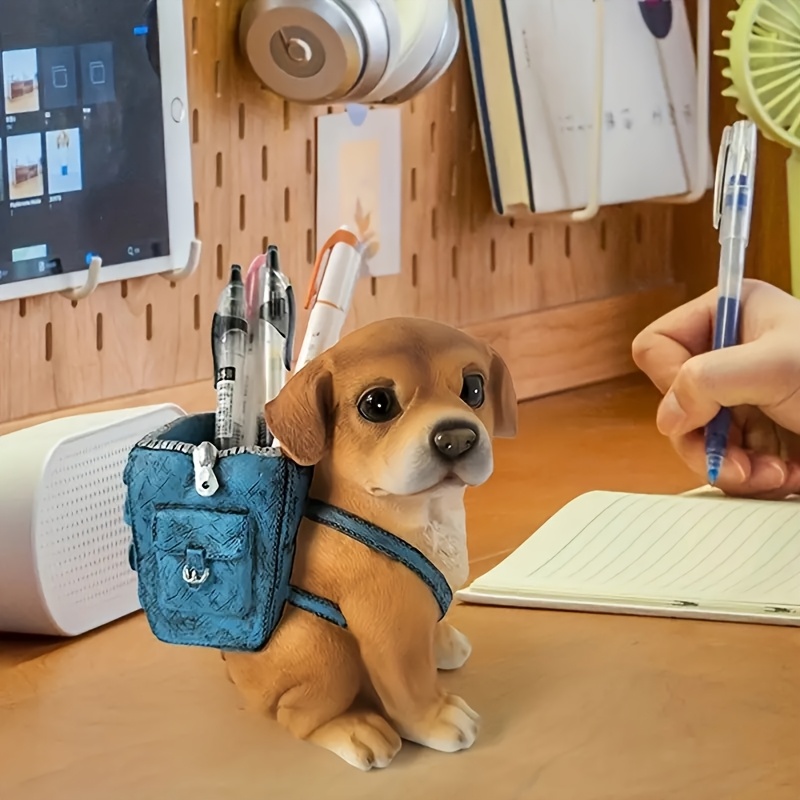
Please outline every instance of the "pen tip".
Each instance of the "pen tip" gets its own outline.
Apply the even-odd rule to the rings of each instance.
[[[722,460],[720,456],[716,454],[710,454],[707,458],[707,474],[708,482],[711,486],[715,486],[719,477],[722,465]]]
[[[238,283],[242,282],[242,271],[240,265],[234,264],[231,268],[231,282]]]

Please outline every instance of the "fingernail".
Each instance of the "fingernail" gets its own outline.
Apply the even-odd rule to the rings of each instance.
[[[776,488],[782,485],[786,481],[787,474],[783,464],[775,461],[770,461],[767,465],[769,470],[769,474],[773,476],[773,484]]]
[[[657,413],[657,427],[661,433],[667,435],[672,433],[678,429],[687,420],[687,415],[675,396],[674,392],[669,391],[662,400]]]

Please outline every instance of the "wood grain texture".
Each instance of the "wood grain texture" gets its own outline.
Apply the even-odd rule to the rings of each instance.
[[[789,229],[785,163],[790,151],[759,135],[753,215],[750,242],[747,255],[746,276],[767,281],[786,291],[790,291]],[[715,287],[719,262],[718,232],[712,227],[712,192],[708,192],[701,202],[686,206],[674,206],[672,253],[676,280],[686,283],[688,295],[693,297]],[[710,138],[713,157],[715,161],[724,126],[743,118],[736,110],[734,101],[720,94],[731,83],[721,75],[728,61],[712,54],[710,74]],[[727,49],[729,43],[722,33],[732,27],[726,13],[738,6],[735,0],[711,0],[711,51]],[[688,14],[694,29],[697,0],[686,0]]]
[[[456,606],[453,620],[472,640],[474,652],[465,669],[445,677],[447,687],[463,696],[482,716],[482,730],[474,749],[451,756],[407,745],[389,770],[365,776],[319,748],[299,743],[256,714],[242,710],[217,653],[157,643],[139,614],[67,644],[46,639],[0,638],[0,797],[27,800],[57,797],[102,800],[232,798],[239,800],[334,798],[402,800],[423,796],[514,800],[796,800],[800,792],[797,734],[800,729],[800,687],[796,675],[800,647],[794,629],[740,624]],[[467,494],[472,575],[490,568],[572,497],[592,489],[675,493],[695,487],[699,482],[682,468],[654,425],[657,394],[638,380],[627,379],[522,405],[519,438],[496,443],[496,472],[488,484]]]
[[[197,230],[204,247],[200,269],[190,280],[174,286],[158,276],[101,286],[88,300],[74,304],[57,295],[0,304],[0,422],[210,378],[209,324],[231,262],[246,263],[269,242],[280,246],[287,273],[303,295],[315,254],[315,118],[336,109],[313,109],[284,102],[264,89],[239,54],[236,42],[238,16],[244,0],[185,0]],[[492,214],[466,56],[462,51],[448,75],[403,108],[403,245],[398,257],[400,274],[360,283],[348,327],[391,315],[418,315],[466,326],[665,285],[671,282],[671,208],[645,205],[606,208],[592,223],[571,225],[550,220],[510,221]],[[298,324],[302,334],[306,318],[303,313]]]
[[[631,357],[631,342],[639,331],[684,300],[684,288],[676,285],[583,302],[468,326],[466,331],[492,344],[503,357],[511,370],[518,398],[528,399],[625,375],[637,371]]]

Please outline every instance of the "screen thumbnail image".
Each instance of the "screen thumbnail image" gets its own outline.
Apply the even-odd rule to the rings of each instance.
[[[78,105],[78,87],[75,48],[70,46],[43,48],[39,50],[39,67],[41,76],[42,102],[45,110],[51,110],[71,107]]]
[[[78,191],[82,189],[82,166],[80,140],[80,130],[76,128],[62,130],[48,131],[46,135],[46,142],[48,193],[52,195]]]
[[[37,54],[35,49],[4,51],[2,57],[5,109],[6,115],[13,115],[36,111],[40,110],[38,68]]]
[[[42,164],[42,136],[38,133],[10,137],[6,140],[9,181],[9,199],[13,201],[29,198],[38,197],[44,194],[44,182]]]

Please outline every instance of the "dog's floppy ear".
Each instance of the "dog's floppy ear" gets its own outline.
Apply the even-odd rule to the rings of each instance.
[[[492,401],[494,416],[494,437],[512,438],[516,435],[518,420],[518,408],[516,395],[511,374],[504,360],[493,348],[489,347],[491,355],[491,363],[488,388]]]
[[[319,358],[310,362],[290,378],[276,397],[265,406],[265,418],[269,430],[279,442],[285,454],[301,466],[310,466],[319,462],[327,451],[332,420],[332,375],[327,365]]]

